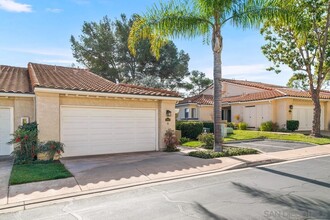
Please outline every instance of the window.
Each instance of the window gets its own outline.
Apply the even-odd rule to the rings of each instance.
[[[187,108],[185,108],[184,113],[184,117],[185,119],[189,118],[189,109]]]
[[[192,108],[191,111],[191,118],[197,118],[197,113],[196,108]]]

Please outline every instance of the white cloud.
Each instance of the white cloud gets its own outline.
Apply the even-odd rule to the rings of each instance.
[[[0,0],[0,9],[2,9],[11,12],[32,12],[32,6],[27,4],[18,3],[13,0]]]
[[[48,12],[55,13],[59,13],[63,11],[63,9],[57,8],[46,8],[47,13]]]

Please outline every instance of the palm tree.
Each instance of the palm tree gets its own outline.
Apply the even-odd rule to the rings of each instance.
[[[247,28],[257,27],[267,18],[271,18],[284,15],[283,11],[274,6],[275,0],[202,0],[180,1],[171,0],[171,2],[156,4],[135,21],[131,29],[128,44],[132,53],[136,54],[135,46],[138,41],[142,39],[149,39],[151,43],[151,50],[156,57],[159,57],[159,50],[167,41],[168,37],[181,37],[190,39],[199,36],[203,36],[207,43],[211,41],[214,63],[213,75],[214,87],[214,132],[215,138],[214,151],[222,151],[222,143],[220,122],[221,120],[221,78],[222,80],[221,54],[223,47],[223,39],[221,31],[224,25],[228,23],[236,27]]]

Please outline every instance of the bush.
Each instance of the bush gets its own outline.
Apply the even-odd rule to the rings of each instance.
[[[260,130],[261,131],[278,131],[279,127],[277,123],[273,123],[272,121],[269,121],[261,123]]]
[[[166,146],[166,147],[165,151],[170,152],[178,151],[180,149],[177,149],[177,145],[179,144],[176,136],[175,135],[175,131],[171,130],[173,129],[168,129],[165,134],[164,142]]]
[[[15,159],[15,164],[22,164],[29,163],[37,159],[37,154],[39,150],[38,145],[38,132],[37,125],[34,121],[33,123],[28,123],[18,127],[18,129],[14,132],[13,137],[13,139],[8,143],[10,144],[14,144],[14,150],[12,153]]]
[[[248,125],[246,124],[248,123],[242,122],[238,123],[237,127],[238,125],[238,130],[246,130]]]
[[[216,152],[208,150],[200,151],[193,151],[188,153],[189,156],[197,157],[199,158],[208,159],[222,157],[237,156],[242,155],[253,154],[257,154],[260,152],[256,150],[248,148],[241,148],[229,147],[231,148],[226,148],[222,151],[224,152]]]
[[[177,130],[181,130],[182,137],[184,137],[192,139],[197,139],[198,135],[202,133],[203,131],[203,124],[202,122],[194,121],[179,121],[181,122],[177,122],[176,127]]]
[[[64,144],[60,142],[56,141],[48,141],[45,143],[41,143],[39,148],[40,152],[46,153],[51,161],[54,157],[56,153],[57,153],[60,157],[63,152],[64,154]]]
[[[202,133],[204,134],[200,134],[198,137],[198,139],[199,141],[204,143],[204,148],[209,149],[213,149],[214,141],[214,135],[211,133]]]
[[[190,139],[185,137],[180,138],[180,141],[179,141],[181,145],[190,141]]]
[[[227,127],[229,127],[233,129],[237,129],[237,124],[232,122],[228,122],[227,125]]]
[[[210,129],[210,133],[214,133],[214,123],[212,122],[203,122],[203,127],[208,128]]]
[[[292,132],[298,130],[299,126],[299,121],[297,120],[287,120],[286,127],[288,128],[286,129]]]

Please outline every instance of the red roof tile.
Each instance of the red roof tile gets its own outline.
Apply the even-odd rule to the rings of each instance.
[[[27,69],[25,68],[0,65],[0,92],[17,93],[33,93],[31,88]]]
[[[73,68],[49,65],[41,64],[29,63],[28,67],[32,85],[34,87],[61,89],[73,90],[86,91],[98,92],[115,93],[125,94],[140,95],[161,96],[174,97],[179,97],[179,94],[174,92],[160,89],[156,89],[130,85],[124,84],[118,84],[114,83],[95,74],[85,69]]]
[[[214,101],[213,103],[213,95],[210,95],[201,94],[191,97],[186,98],[183,100],[179,101],[178,105],[179,104],[183,104],[194,103],[201,105],[213,105]]]
[[[226,82],[241,85],[251,87],[260,88],[258,89],[272,90],[276,88],[288,88],[284,86],[275,85],[266,83],[257,82],[242,80],[224,79],[221,80],[224,82]]]

